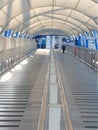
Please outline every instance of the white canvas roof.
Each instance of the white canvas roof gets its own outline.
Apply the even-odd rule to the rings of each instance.
[[[70,35],[79,34],[79,33],[88,32],[95,29],[96,30],[97,30],[98,24],[97,20],[98,16],[97,14],[98,12],[98,5],[97,0],[0,0],[0,26],[2,26],[4,31],[5,30],[8,29],[12,29],[16,31],[19,31],[23,33],[29,33],[33,35],[42,34],[51,34],[53,33]]]

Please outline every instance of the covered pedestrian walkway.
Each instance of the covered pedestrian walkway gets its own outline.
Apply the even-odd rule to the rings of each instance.
[[[60,50],[55,50],[53,53],[48,50],[43,50],[39,49],[17,65],[10,69],[2,75],[0,85],[0,130],[36,130],[40,130],[43,128],[47,130],[50,130],[49,123],[51,123],[51,119],[55,123],[58,121],[58,128],[61,130],[66,130],[72,126],[71,130],[97,130],[97,121],[98,117],[97,116],[98,110],[97,105],[98,107],[97,96],[98,92],[97,83],[97,72],[89,67],[83,63],[78,59],[71,55],[67,51],[64,55]],[[11,77],[7,79],[7,74],[10,73]],[[53,127],[57,126],[54,124],[50,124]],[[55,115],[55,110],[59,113]],[[54,113],[51,109],[54,108]],[[51,112],[53,114],[51,117]],[[65,101],[66,98],[67,104]],[[5,80],[4,75],[6,78]]]
[[[98,1],[96,0],[28,0],[0,0],[0,130],[98,130]],[[65,53],[62,53],[62,45],[65,45],[66,47]]]

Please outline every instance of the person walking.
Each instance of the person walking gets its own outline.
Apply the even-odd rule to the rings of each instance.
[[[63,53],[65,53],[66,45],[67,43],[65,38],[64,37],[62,45],[62,49]]]

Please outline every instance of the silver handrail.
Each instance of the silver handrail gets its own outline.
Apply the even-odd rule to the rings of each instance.
[[[3,70],[4,71],[8,69],[12,66],[17,63],[21,60],[25,58],[25,56],[26,56],[32,52],[36,49],[36,43],[33,41],[29,39],[30,40],[26,39],[22,39],[10,38],[6,38],[0,37],[0,74]]]
[[[75,46],[67,45],[66,50],[67,48],[68,53],[69,52],[80,59],[82,61],[91,67],[95,70],[98,70],[98,51],[90,49],[88,49],[80,47]]]

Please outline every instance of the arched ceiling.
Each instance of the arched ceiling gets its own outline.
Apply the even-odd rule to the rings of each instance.
[[[29,33],[33,35],[42,34],[40,33],[47,34],[53,34],[51,33],[69,35],[77,34],[85,32],[95,29],[97,30],[98,24],[97,20],[98,16],[97,17],[98,5],[97,0],[34,0],[36,1],[30,0],[0,0],[0,26],[2,26],[4,31],[5,30],[8,29],[12,29],[16,31],[19,31],[23,33]]]

